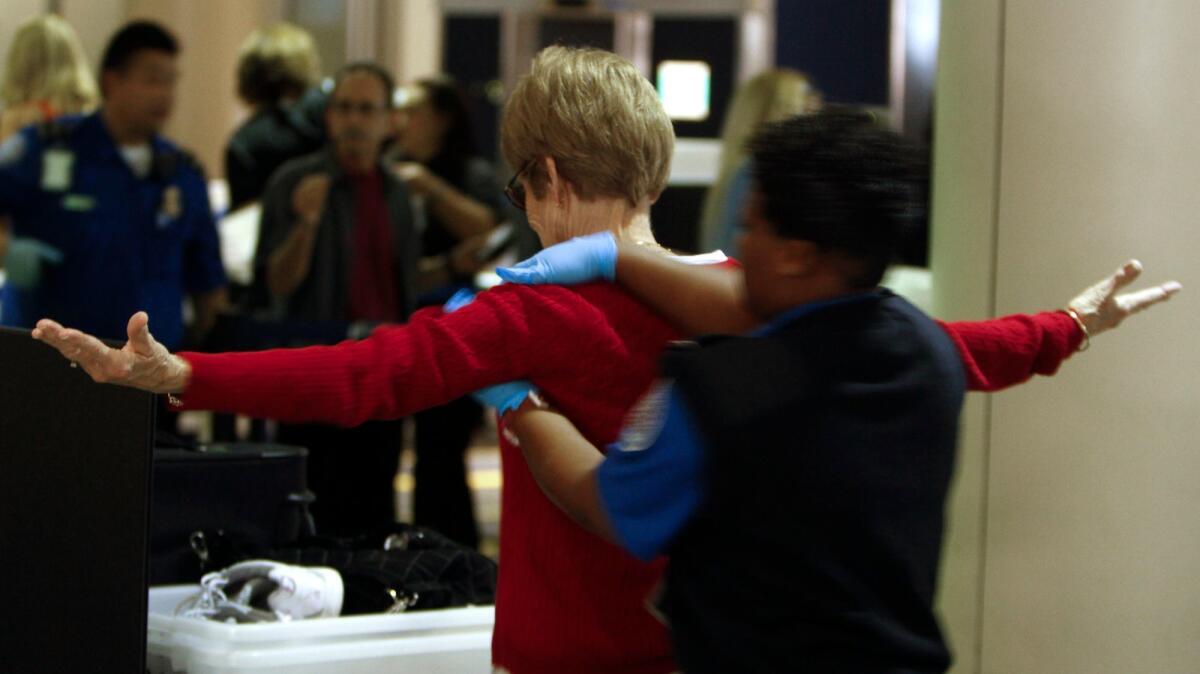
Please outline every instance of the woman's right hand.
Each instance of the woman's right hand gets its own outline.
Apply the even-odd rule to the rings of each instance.
[[[120,349],[111,348],[95,337],[74,329],[66,328],[51,319],[41,319],[31,333],[33,338],[46,343],[58,350],[62,355],[83,369],[96,382],[122,385],[156,393],[170,393],[184,391],[190,378],[190,367],[186,361],[172,354],[152,337],[148,329],[148,314],[139,311],[131,317],[127,326],[128,342]]]

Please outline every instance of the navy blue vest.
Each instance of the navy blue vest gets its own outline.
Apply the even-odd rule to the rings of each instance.
[[[951,660],[932,610],[943,528],[943,511],[954,462],[958,421],[965,381],[959,356],[944,331],[910,304],[884,290],[805,313],[767,336],[731,338],[667,356],[664,367],[693,412],[706,443],[707,500],[697,516],[672,547],[663,607],[670,621],[678,661],[685,672],[811,672],[823,674],[887,674],[944,672]]]

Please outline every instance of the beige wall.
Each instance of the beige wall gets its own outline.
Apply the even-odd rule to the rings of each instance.
[[[1200,458],[1194,438],[1200,436],[1200,407],[1193,382],[1200,358],[1187,342],[1200,328],[1189,294],[1200,289],[1194,258],[1200,242],[1194,214],[1200,211],[1200,132],[1194,112],[1200,104],[1200,82],[1193,73],[1200,46],[1200,4],[1187,0],[1130,3],[1117,0],[984,0],[944,5],[934,201],[934,288],[942,316],[972,315],[993,305],[999,314],[1063,303],[1080,288],[1134,253],[1147,263],[1151,279],[1179,278],[1186,294],[1097,342],[1066,365],[1061,375],[971,403],[964,425],[963,458],[951,512],[952,526],[943,579],[942,611],[959,656],[958,672],[1080,674],[1143,672],[1184,674],[1200,671],[1200,516]]]
[[[383,29],[380,41],[380,60],[391,68],[398,83],[405,83],[440,72],[442,49],[442,15],[437,0],[406,0],[402,2],[387,2],[381,9],[381,25]]]
[[[112,34],[125,22],[130,0],[62,0],[59,4],[64,17],[75,29],[79,36],[85,52],[93,69],[98,68],[103,50]]]
[[[167,129],[167,135],[196,154],[211,176],[223,175],[223,150],[229,136],[247,113],[236,97],[234,72],[238,47],[249,33],[261,25],[278,20],[282,15],[282,0],[250,2],[242,0],[128,0],[128,17],[153,19],[162,22],[178,35],[183,50],[180,59],[181,77],[175,111]]]
[[[942,4],[941,47],[937,88],[940,93],[935,112],[936,139],[932,194],[933,234],[931,244],[931,268],[933,275],[934,315],[953,321],[993,315],[993,260],[991,249],[995,233],[996,183],[998,152],[994,141],[998,124],[999,94],[996,77],[1000,64],[1000,7],[998,2]],[[968,396],[962,417],[957,471],[948,506],[947,531],[940,581],[938,606],[959,673],[976,672],[978,667],[981,573],[988,437],[986,432],[991,416],[991,399],[973,394]]]
[[[31,17],[44,12],[48,5],[47,0],[3,0],[0,13],[0,64],[2,64],[6,56],[18,24]]]

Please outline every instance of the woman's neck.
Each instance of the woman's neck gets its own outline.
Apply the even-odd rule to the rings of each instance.
[[[649,201],[634,207],[622,198],[583,201],[576,201],[573,205],[572,214],[569,221],[560,233],[559,241],[603,231],[611,231],[618,240],[649,244],[656,243],[651,227]]]

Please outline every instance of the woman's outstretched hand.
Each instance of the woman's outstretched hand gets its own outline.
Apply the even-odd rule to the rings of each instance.
[[[1118,326],[1129,316],[1169,299],[1183,288],[1180,283],[1173,281],[1139,291],[1117,294],[1119,290],[1127,286],[1139,277],[1143,269],[1142,263],[1135,259],[1127,262],[1113,274],[1083,291],[1068,303],[1068,307],[1077,314],[1088,334],[1092,337]]]
[[[95,382],[123,385],[157,393],[179,392],[185,390],[190,374],[190,368],[186,361],[172,354],[153,338],[148,328],[149,316],[144,312],[138,312],[131,317],[127,326],[128,341],[121,349],[111,348],[95,337],[74,329],[66,328],[51,319],[41,319],[31,333],[33,338],[48,344],[90,375]]]

